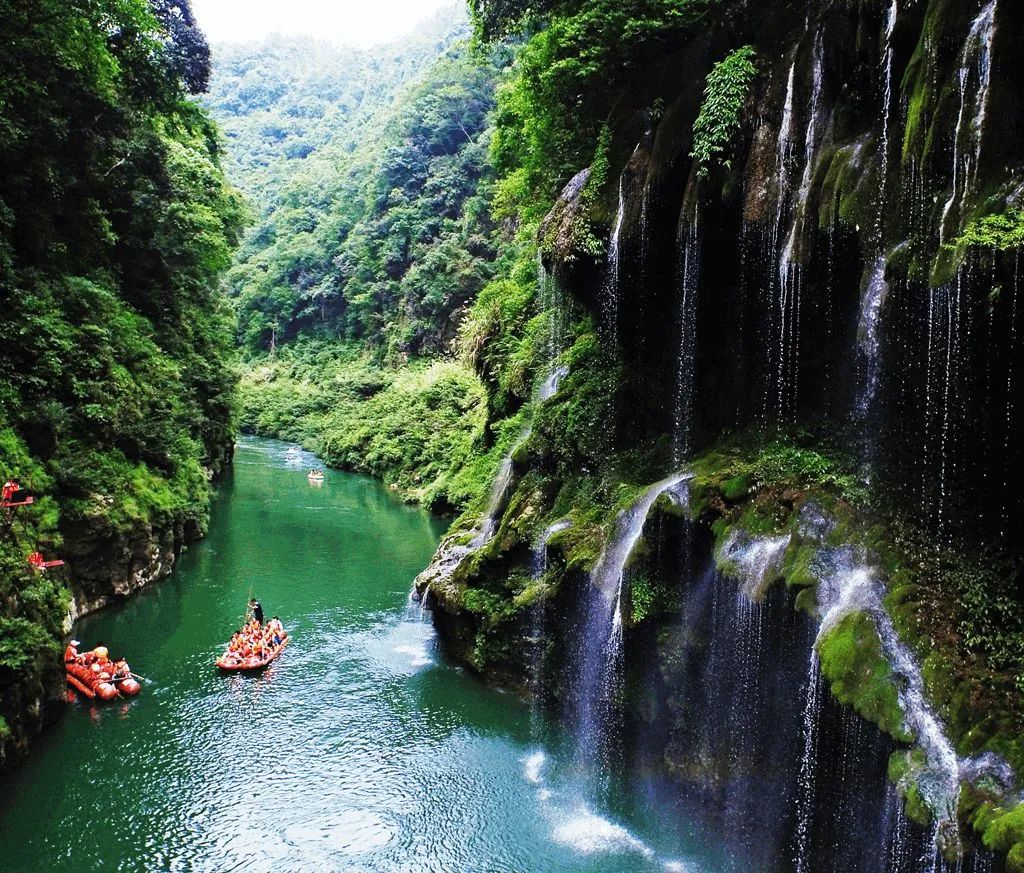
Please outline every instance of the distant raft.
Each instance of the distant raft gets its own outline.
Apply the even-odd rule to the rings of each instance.
[[[325,477],[323,472],[318,470],[314,470],[309,472],[307,477],[310,482],[323,482]]]

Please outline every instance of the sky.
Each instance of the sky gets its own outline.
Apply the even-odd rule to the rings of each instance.
[[[200,25],[211,42],[237,42],[261,39],[269,33],[306,34],[338,44],[363,47],[390,41],[411,31],[417,23],[443,7],[452,5],[461,0],[192,0],[192,7]]]

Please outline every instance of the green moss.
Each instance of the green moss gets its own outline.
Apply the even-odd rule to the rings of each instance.
[[[899,704],[891,667],[884,656],[873,619],[867,613],[857,612],[846,616],[821,642],[818,648],[822,673],[830,682],[833,695],[841,702],[847,705],[897,739],[907,741],[911,739],[904,727],[904,716]]]
[[[1007,873],[1021,873],[1024,869],[1024,804],[1019,804],[1009,810],[985,804],[975,813],[972,822],[975,828],[981,831],[983,844],[988,848],[1001,853],[1007,853]]]
[[[530,607],[545,596],[546,592],[546,585],[539,581],[528,585],[514,598],[513,605],[517,611],[521,609]]]
[[[822,183],[821,204],[831,204],[843,221],[850,225],[855,225],[867,221],[868,200],[873,199],[867,192],[868,186],[864,177],[862,162],[863,143],[855,143],[835,149],[830,155],[823,156],[823,161],[828,160]],[[835,212],[822,208],[819,212],[819,223],[824,230],[833,222]]]
[[[814,567],[818,549],[813,545],[800,543],[796,538],[791,543],[785,555],[783,565],[783,573],[787,585],[794,588],[810,588],[816,586],[819,580]]]
[[[932,813],[927,803],[916,785],[909,785],[904,795],[905,809],[908,819],[922,827],[928,827],[932,820]]]
[[[750,479],[748,474],[741,473],[729,479],[722,483],[722,493],[725,499],[730,502],[736,502],[742,500],[748,496],[750,491]]]

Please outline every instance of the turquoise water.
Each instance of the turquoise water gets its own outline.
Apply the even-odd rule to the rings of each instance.
[[[83,619],[74,630],[87,646],[102,641],[146,678],[142,694],[131,702],[100,706],[77,703],[41,738],[27,761],[5,777],[0,806],[0,869],[7,871],[74,870],[634,871],[715,869],[677,812],[661,804],[650,787],[632,780],[612,810],[592,803],[574,778],[564,738],[530,714],[528,707],[441,660],[429,622],[406,602],[413,578],[430,558],[444,525],[421,510],[406,506],[373,480],[329,471],[320,488],[306,482],[305,471],[316,459],[289,460],[281,443],[246,439],[238,445],[234,471],[220,488],[208,537],[185,554],[175,575],[123,605]],[[293,640],[282,657],[260,676],[221,675],[211,663],[241,619],[250,589],[290,630]]]

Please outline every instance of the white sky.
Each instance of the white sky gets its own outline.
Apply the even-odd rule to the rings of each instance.
[[[441,7],[453,5],[461,0],[192,0],[192,7],[200,25],[211,42],[238,42],[261,39],[271,33],[312,35],[319,39],[339,44],[363,47],[392,40],[412,30],[418,22],[430,16]]]

